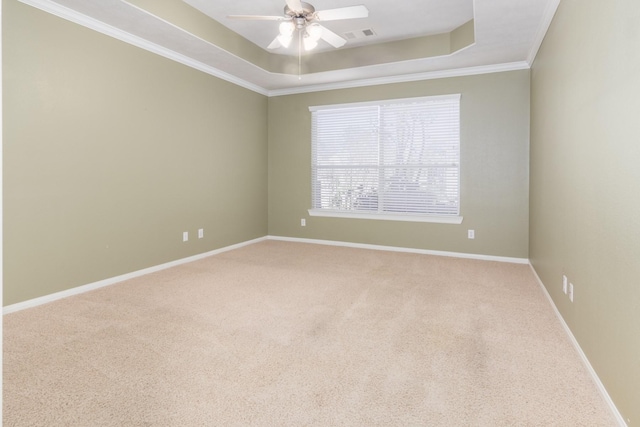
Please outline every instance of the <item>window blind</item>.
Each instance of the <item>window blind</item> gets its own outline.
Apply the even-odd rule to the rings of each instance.
[[[312,107],[312,208],[317,209],[349,213],[449,216],[459,216],[460,134],[460,94],[453,95],[340,106]]]

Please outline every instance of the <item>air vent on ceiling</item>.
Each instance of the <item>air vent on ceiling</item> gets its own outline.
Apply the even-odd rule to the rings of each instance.
[[[368,29],[364,29],[351,31],[344,33],[345,38],[348,40],[360,39],[375,36],[376,34],[373,29],[369,28]]]

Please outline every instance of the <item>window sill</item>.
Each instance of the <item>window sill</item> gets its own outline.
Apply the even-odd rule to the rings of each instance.
[[[334,211],[323,209],[309,209],[308,211],[310,216],[322,217],[345,218],[361,219],[384,220],[414,222],[442,223],[445,224],[461,224],[463,220],[463,216],[448,216],[426,215],[418,215],[396,214],[387,213],[383,214],[370,214],[359,212],[353,212]]]

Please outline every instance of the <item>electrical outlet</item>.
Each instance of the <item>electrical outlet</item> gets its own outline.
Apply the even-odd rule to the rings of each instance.
[[[469,230],[468,231],[468,239],[474,239],[475,237],[475,231],[471,229]]]
[[[183,233],[183,242],[184,242],[188,241],[189,235],[188,237],[188,232],[186,231],[184,232]]]
[[[574,287],[573,283],[569,283],[568,294],[570,301],[573,302],[574,300]]]
[[[566,275],[563,275],[562,278],[563,280],[562,285],[563,293],[566,294],[567,294],[568,290],[568,280]]]
[[[302,218],[300,222],[300,225],[303,227],[307,226],[306,225],[306,219]]]
[[[204,229],[199,229],[198,232],[198,238],[201,239],[204,237]]]

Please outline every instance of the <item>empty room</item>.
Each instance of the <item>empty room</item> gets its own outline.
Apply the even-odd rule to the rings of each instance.
[[[351,0],[1,0],[2,188],[2,424],[8,426],[630,426],[640,424],[640,5],[637,0]]]

